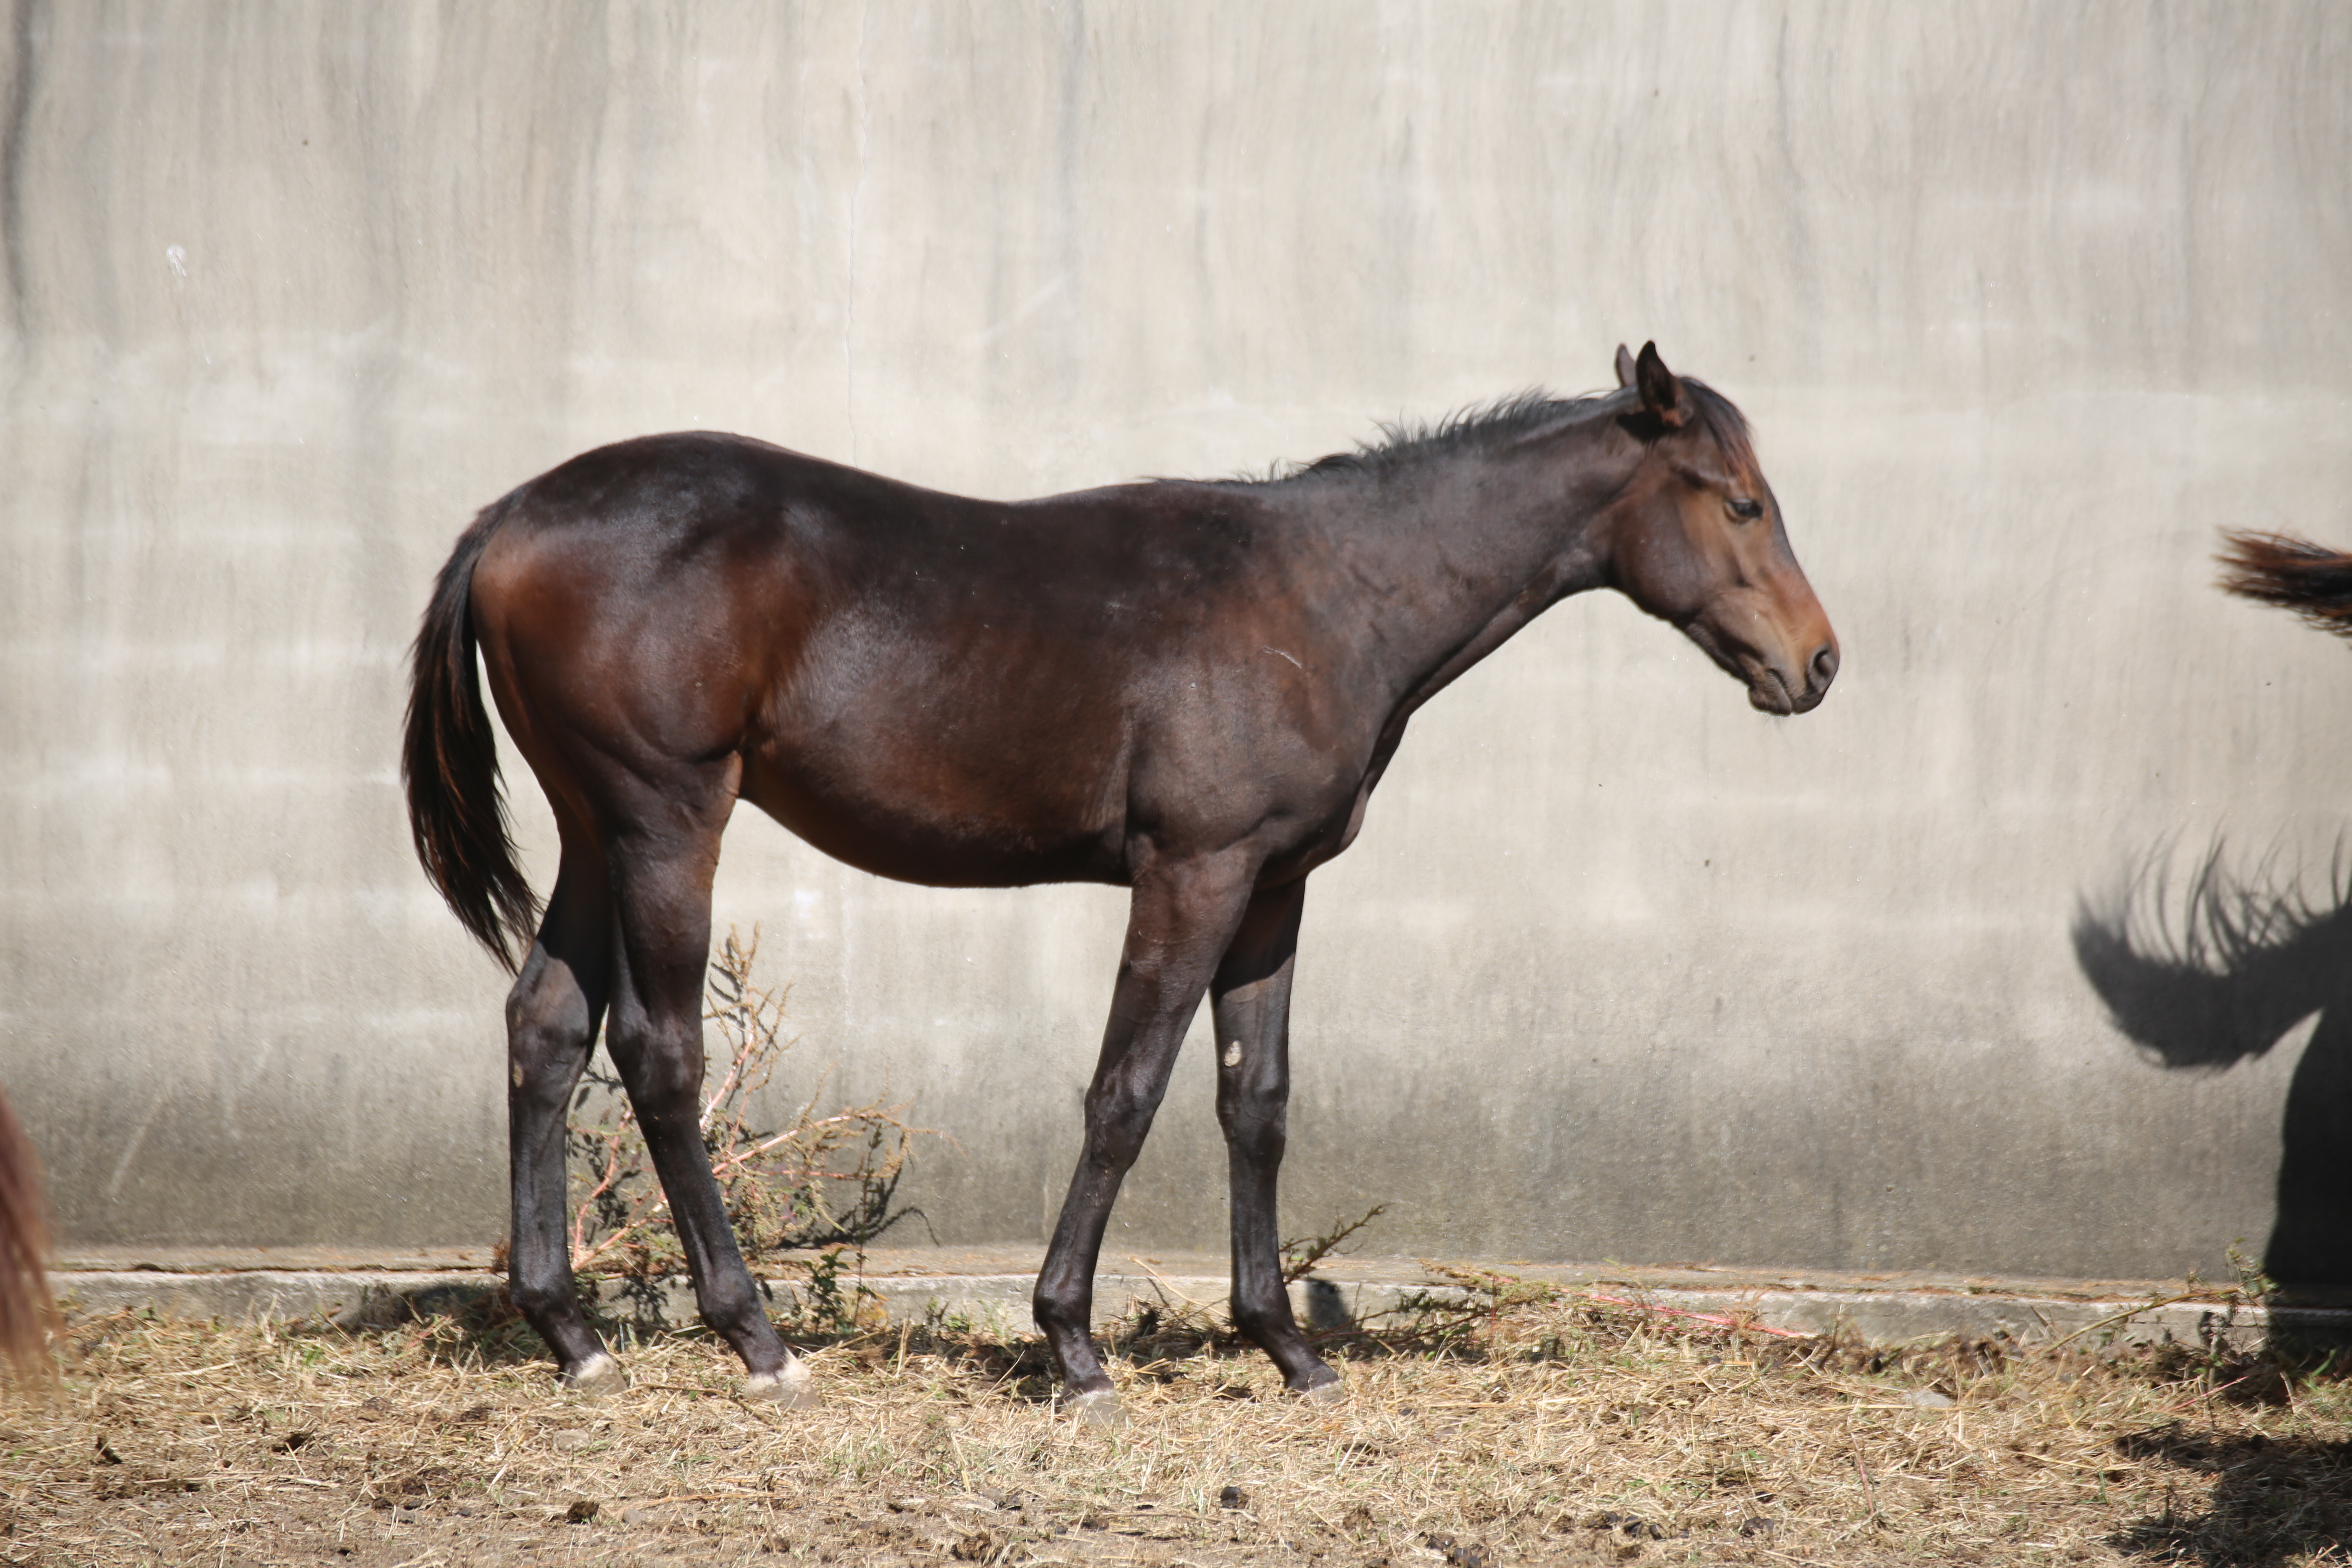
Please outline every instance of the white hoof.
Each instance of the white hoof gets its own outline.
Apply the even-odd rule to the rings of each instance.
[[[626,1375],[619,1363],[608,1353],[599,1352],[562,1377],[562,1381],[569,1392],[583,1398],[601,1398],[625,1390],[628,1384]]]
[[[1292,1397],[1304,1404],[1318,1405],[1335,1405],[1345,1403],[1349,1397],[1347,1386],[1344,1381],[1336,1380],[1307,1390],[1294,1392]]]
[[[738,1386],[737,1396],[748,1402],[772,1402],[790,1410],[816,1408],[821,1402],[805,1364],[794,1358],[777,1373],[756,1373],[746,1376]]]
[[[1066,1395],[1057,1401],[1056,1413],[1098,1429],[1115,1429],[1124,1423],[1125,1412],[1115,1392],[1098,1390]]]

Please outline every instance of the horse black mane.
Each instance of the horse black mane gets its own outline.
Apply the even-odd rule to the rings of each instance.
[[[1309,462],[1279,461],[1264,474],[1243,474],[1216,483],[1247,486],[1271,485],[1319,478],[1351,476],[1383,478],[1438,457],[1486,448],[1548,426],[1594,414],[1618,394],[1610,391],[1561,398],[1541,388],[1532,388],[1492,401],[1458,409],[1434,423],[1408,420],[1381,423],[1379,438],[1361,443],[1352,451],[1330,454]],[[1694,377],[1681,378],[1701,420],[1735,458],[1746,458],[1751,450],[1748,428],[1743,414],[1727,398]]]

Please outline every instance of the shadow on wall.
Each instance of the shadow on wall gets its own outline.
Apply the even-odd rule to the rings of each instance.
[[[2242,882],[2222,868],[2223,847],[2217,840],[2190,879],[2179,914],[2161,848],[2127,879],[2123,893],[2103,908],[2084,900],[2073,927],[2077,963],[2121,1030],[2166,1068],[2218,1070],[2271,1051],[2303,1019],[2319,1018],[2293,1078],[2284,1113],[2273,1226],[2263,1257],[2263,1270],[2293,1295],[2341,1299],[2352,1286],[2352,889],[2339,852],[2324,900],[2307,899],[2269,864]]]

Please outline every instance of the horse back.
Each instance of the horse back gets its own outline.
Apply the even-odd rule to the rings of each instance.
[[[1062,879],[1123,881],[1139,777],[1192,750],[1201,727],[1229,732],[1237,681],[1264,684],[1261,704],[1304,668],[1258,657],[1284,598],[1280,541],[1246,490],[1143,483],[1021,502],[988,502],[927,490],[741,437],[693,434],[644,438],[583,455],[510,495],[474,578],[477,627],[500,712],[551,795],[593,821],[625,784],[718,757],[740,758],[740,794],[822,849],[876,873],[934,884],[993,885]]]

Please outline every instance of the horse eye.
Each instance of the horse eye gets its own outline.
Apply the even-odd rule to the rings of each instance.
[[[1733,516],[1742,521],[1751,521],[1760,516],[1762,509],[1759,501],[1747,498],[1738,498],[1729,501],[1728,507]]]

